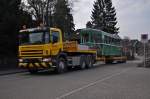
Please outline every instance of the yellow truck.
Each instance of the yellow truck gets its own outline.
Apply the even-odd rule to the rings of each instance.
[[[75,41],[63,41],[62,34],[61,30],[57,28],[43,27],[39,27],[37,28],[32,28],[28,29],[20,30],[19,35],[19,56],[18,54],[19,60],[19,67],[27,69],[31,73],[35,73],[39,71],[37,70],[44,69],[53,69],[58,73],[63,73],[65,72],[70,68],[78,66],[80,69],[91,68],[93,65],[96,59],[97,54],[96,50],[92,49],[85,45],[81,45],[79,44]]]

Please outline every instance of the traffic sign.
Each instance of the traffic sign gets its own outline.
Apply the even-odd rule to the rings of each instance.
[[[141,36],[141,40],[143,43],[147,43],[148,41],[148,34],[142,34]]]

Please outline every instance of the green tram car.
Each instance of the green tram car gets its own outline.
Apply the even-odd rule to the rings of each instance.
[[[82,45],[86,45],[93,49],[96,49],[97,51],[97,60],[101,60],[105,62],[106,63],[111,63],[115,61],[120,62],[118,63],[122,62],[120,63],[126,62],[126,57],[124,55],[123,49],[121,41],[122,41],[120,37],[118,36],[120,35],[107,33],[105,32],[100,30],[87,28],[85,29],[80,29],[80,33],[79,31],[80,37],[80,44]]]

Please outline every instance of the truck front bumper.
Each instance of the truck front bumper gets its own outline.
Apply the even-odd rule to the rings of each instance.
[[[37,68],[42,69],[47,69],[45,68],[49,69],[48,68],[56,67],[57,66],[53,66],[51,62],[42,62],[38,63],[40,62],[36,63],[25,63],[21,62],[23,63],[19,62],[19,64],[18,64],[20,68],[35,68],[39,69]]]

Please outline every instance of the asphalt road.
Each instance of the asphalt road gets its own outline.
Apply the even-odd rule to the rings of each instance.
[[[150,69],[148,68],[138,68],[136,64],[137,63],[130,62],[126,64],[101,65],[97,66],[91,69],[83,70],[76,70],[63,74],[60,75],[54,74],[47,72],[42,72],[35,75],[31,75],[28,73],[22,73],[14,74],[10,75],[0,76],[0,99],[150,99]]]

